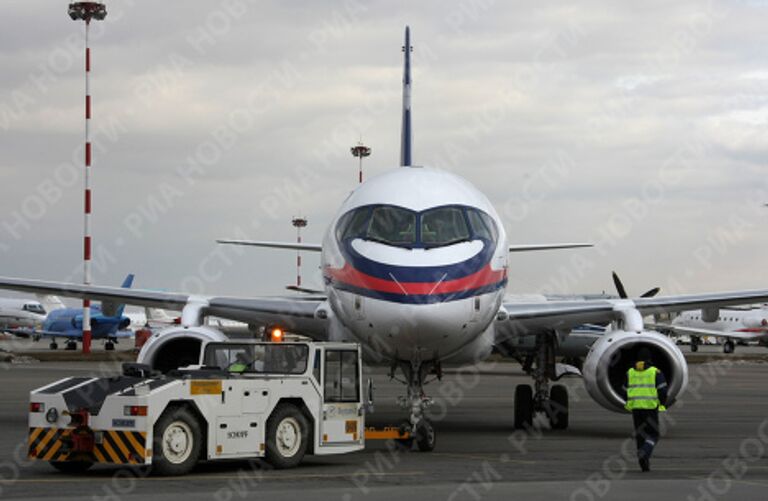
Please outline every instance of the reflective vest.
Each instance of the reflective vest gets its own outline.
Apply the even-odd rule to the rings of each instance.
[[[644,370],[629,369],[628,374],[627,400],[625,408],[630,411],[637,409],[658,409],[661,411],[667,410],[661,404],[658,398],[658,393],[656,385],[656,376],[658,369],[654,367],[650,367]]]

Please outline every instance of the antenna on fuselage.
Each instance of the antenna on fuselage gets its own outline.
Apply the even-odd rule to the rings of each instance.
[[[410,35],[409,26],[405,27],[405,43],[402,48],[404,55],[403,94],[403,108],[401,138],[401,145],[400,166],[412,166],[412,141],[413,137],[411,121],[411,78],[410,55],[414,48],[410,44]]]

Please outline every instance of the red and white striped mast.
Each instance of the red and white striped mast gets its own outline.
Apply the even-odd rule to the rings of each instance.
[[[92,211],[92,193],[90,183],[90,171],[92,164],[92,152],[90,140],[90,122],[92,114],[89,76],[91,62],[88,36],[90,20],[103,20],[106,16],[107,12],[104,4],[97,2],[76,2],[69,5],[68,13],[72,20],[85,20],[85,144],[84,197],[84,285],[91,285],[91,262],[92,250],[91,223],[90,218]],[[82,342],[82,350],[85,354],[90,353],[91,347],[90,299],[83,299]]]
[[[307,217],[297,217],[292,219],[292,225],[297,228],[297,243],[302,244],[301,229],[307,226],[308,222]],[[300,250],[297,250],[297,268],[296,287],[299,288],[301,287],[301,254]]]

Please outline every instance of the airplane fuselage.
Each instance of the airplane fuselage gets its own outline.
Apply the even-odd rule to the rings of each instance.
[[[486,197],[467,181],[447,172],[429,168],[407,167],[385,173],[362,184],[344,201],[323,242],[322,269],[329,301],[335,316],[331,326],[331,336],[338,339],[351,338],[368,347],[368,358],[375,356],[388,360],[435,360],[466,363],[488,355],[493,343],[492,322],[499,310],[507,281],[507,239],[498,215]]]

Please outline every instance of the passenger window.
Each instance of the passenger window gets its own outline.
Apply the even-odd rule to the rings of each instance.
[[[359,373],[357,353],[353,351],[345,350],[326,350],[325,361],[325,379],[324,390],[326,402],[359,402]]]

